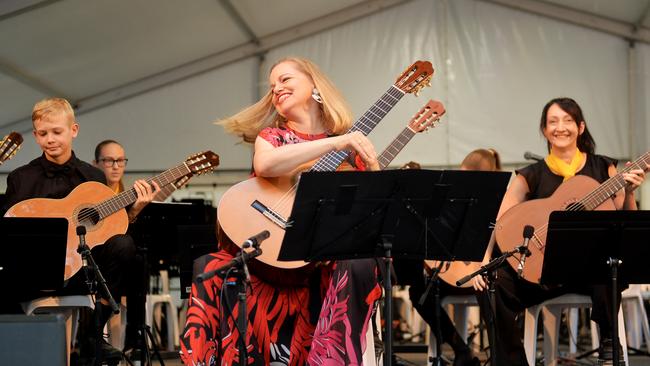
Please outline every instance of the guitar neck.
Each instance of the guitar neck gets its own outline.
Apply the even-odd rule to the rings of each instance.
[[[650,163],[650,152],[647,152],[627,166],[620,172],[614,176],[611,177],[603,183],[596,189],[590,193],[578,202],[580,208],[586,210],[593,210],[599,206],[606,200],[610,198],[627,185],[627,183],[623,177],[623,174],[635,169],[640,169],[645,170],[648,163]]]
[[[95,208],[98,212],[101,220],[106,217],[133,203],[137,200],[137,194],[134,187],[119,194],[96,205]],[[191,171],[185,163],[183,163],[160,174],[146,181],[150,184],[153,180],[161,187],[163,187],[190,173]]]
[[[378,159],[380,170],[384,170],[394,159],[415,135],[416,133],[407,126],[391,143],[381,154]]]
[[[363,116],[356,121],[347,133],[359,131],[367,136],[385,116],[397,103],[406,93],[393,85],[380,97],[380,99],[373,104],[370,109],[365,112]],[[316,162],[310,171],[335,171],[339,166],[349,155],[351,151],[345,150],[343,151],[334,151],[325,155]]]

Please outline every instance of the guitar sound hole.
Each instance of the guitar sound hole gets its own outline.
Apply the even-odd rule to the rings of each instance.
[[[98,223],[100,219],[99,214],[97,210],[91,207],[92,208],[85,208],[81,209],[77,217],[77,220],[80,225],[89,226],[93,226]]]

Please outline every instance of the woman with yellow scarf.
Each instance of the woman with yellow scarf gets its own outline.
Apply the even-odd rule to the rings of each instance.
[[[527,200],[545,198],[549,197],[565,181],[576,175],[583,175],[593,178],[600,183],[617,174],[616,166],[617,161],[608,157],[595,154],[595,143],[588,130],[581,108],[572,98],[557,98],[548,102],[543,109],[540,124],[540,131],[546,139],[549,153],[545,159],[517,171],[517,175],[507,190],[497,215],[497,219],[512,207]],[[496,314],[496,340],[491,340],[498,365],[527,365],[526,355],[521,341],[522,336],[515,319],[517,314],[528,307],[568,292],[580,292],[593,297],[592,319],[599,324],[600,338],[599,361],[606,362],[612,360],[613,347],[612,343],[610,311],[613,305],[606,286],[585,286],[579,289],[562,287],[551,289],[520,279],[512,268],[500,268],[495,284],[496,298],[495,310]],[[614,203],[618,210],[637,210],[634,192],[643,181],[649,166],[644,170],[636,168],[623,175],[628,185],[613,197]],[[476,290],[484,292],[486,286],[485,278],[475,277],[473,284]],[[491,257],[495,242],[493,235],[484,258],[484,265]],[[620,305],[620,298],[616,306]]]

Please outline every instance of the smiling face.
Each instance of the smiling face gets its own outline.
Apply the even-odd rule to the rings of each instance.
[[[72,154],[72,141],[77,135],[79,126],[72,120],[69,115],[62,111],[53,111],[33,121],[33,134],[37,143],[45,154],[46,159],[58,164],[63,164],[69,160]]]
[[[579,136],[584,132],[585,126],[584,121],[576,121],[573,116],[565,111],[556,103],[550,106],[546,114],[546,122],[543,128],[543,133],[550,145],[551,149],[559,149],[563,150],[568,149],[573,149],[577,148]]]
[[[307,111],[311,108],[318,108],[317,103],[311,98],[314,83],[310,77],[298,68],[296,64],[290,61],[285,61],[276,65],[271,71],[269,78],[271,89],[273,95],[272,102],[277,112],[282,116],[288,119],[292,119],[292,116],[301,111]]]

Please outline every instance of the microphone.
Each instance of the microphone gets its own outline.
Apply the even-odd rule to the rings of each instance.
[[[270,237],[270,233],[267,229],[249,238],[243,243],[242,248],[245,249],[252,247],[258,247],[263,240],[265,240]]]
[[[541,156],[528,151],[527,150],[524,154],[524,159],[529,160],[540,161],[544,160],[544,157]]]
[[[517,271],[519,277],[521,278],[527,256],[529,252],[528,248],[529,242],[532,237],[534,233],[535,228],[530,225],[526,225],[523,230],[524,241],[522,246],[523,252],[520,259]]]
[[[262,254],[262,250],[258,247],[262,241],[270,237],[270,233],[267,229],[261,232],[247,239],[242,245],[242,249],[239,255],[234,258],[224,265],[216,269],[197,275],[196,280],[198,282],[202,282],[216,275],[221,272],[225,272],[231,268],[237,266],[243,267],[244,276],[247,282],[250,283],[250,275],[245,262]],[[242,250],[251,247],[255,248],[253,251],[249,252]]]
[[[76,233],[79,238],[79,245],[77,251],[80,254],[82,254],[82,266],[85,267],[88,265],[86,256],[84,255],[87,248],[85,239],[86,231],[87,233],[85,226],[81,225],[80,225],[76,227]]]

